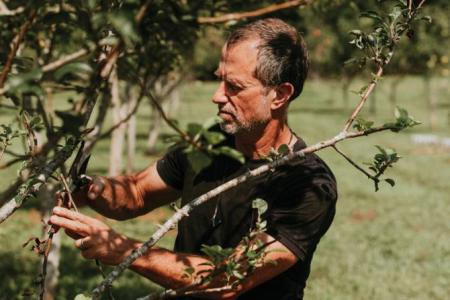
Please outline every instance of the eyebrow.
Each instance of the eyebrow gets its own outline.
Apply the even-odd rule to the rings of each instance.
[[[229,77],[228,77],[225,79],[220,73],[218,68],[213,74],[219,78],[217,79],[224,80],[233,84],[235,84],[241,86],[245,86],[245,84],[239,80],[235,78]]]

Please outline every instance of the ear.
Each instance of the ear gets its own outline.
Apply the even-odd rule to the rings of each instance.
[[[274,110],[278,109],[288,103],[290,98],[294,92],[294,88],[292,84],[287,82],[286,82],[279,85],[274,89],[275,93],[275,96],[272,101],[271,105],[271,109]]]

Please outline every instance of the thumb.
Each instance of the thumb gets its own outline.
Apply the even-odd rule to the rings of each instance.
[[[99,176],[94,176],[88,190],[88,197],[90,200],[94,200],[98,198],[102,193],[104,189],[105,185],[105,182],[103,178]]]

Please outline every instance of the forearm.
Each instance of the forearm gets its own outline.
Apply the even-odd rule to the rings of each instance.
[[[161,248],[152,248],[147,254],[134,261],[130,269],[168,289],[178,290],[180,296],[186,293],[185,295],[195,295],[195,297],[209,299],[234,299],[242,290],[242,286],[238,285],[233,288],[225,284],[226,281],[223,273],[217,273],[211,281],[202,282],[200,276],[206,276],[211,267],[204,263],[211,263],[211,261],[204,257],[196,255],[184,253],[177,253]],[[192,274],[198,274],[193,276],[183,276],[189,267],[193,270]],[[141,244],[135,244],[134,247],[137,247]]]
[[[133,175],[110,177],[111,178],[96,176],[88,188],[84,192],[82,196],[87,204],[100,213],[108,217],[121,220],[135,217],[146,213],[156,208],[174,201],[180,196],[180,193],[166,184],[160,177],[156,168],[156,163],[146,169]]]
[[[197,255],[182,253],[176,253],[166,249],[160,248],[151,248],[147,254],[135,260],[131,266],[130,269],[147,278],[157,283],[166,288],[177,289],[185,287],[193,284],[193,279],[183,276],[187,268],[193,268],[197,272],[203,269],[208,269],[208,266],[199,266],[203,263],[210,261],[205,258]],[[139,246],[139,244],[135,244],[135,246]]]
[[[104,188],[99,195],[88,196],[91,191],[86,192],[87,196],[85,200],[87,205],[88,205],[101,214],[107,217],[115,219],[122,220],[138,216],[146,212],[145,210],[144,197],[140,191],[135,175],[128,176],[104,177],[98,176],[94,179],[100,181]]]

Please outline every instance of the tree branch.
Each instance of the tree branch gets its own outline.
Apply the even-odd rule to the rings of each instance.
[[[391,129],[386,127],[380,127],[372,130],[353,132],[347,132],[343,131],[334,137],[330,139],[319,142],[300,151],[291,153],[283,157],[268,164],[263,165],[231,180],[192,200],[192,201],[181,208],[170,218],[139,248],[133,251],[124,261],[114,268],[112,272],[93,290],[92,295],[93,299],[98,299],[106,287],[111,285],[113,281],[139,257],[143,255],[172,228],[183,218],[187,215],[196,207],[202,204],[224,192],[237,186],[247,181],[252,178],[262,175],[270,171],[286,164],[303,158],[306,154],[310,154],[325,148],[331,147],[339,142],[349,138],[353,138],[368,135],[377,132]]]
[[[24,10],[24,8],[23,7],[19,7],[13,10],[10,10],[3,1],[0,0],[0,16],[12,16],[23,12]]]
[[[106,138],[110,136],[112,132],[122,125],[124,123],[125,123],[136,113],[143,98],[142,92],[138,98],[135,105],[132,109],[125,117],[110,128],[106,131],[100,135],[99,135],[97,139],[102,139]]]
[[[95,49],[91,49],[83,48],[84,49],[79,49],[79,50],[70,54],[68,54],[59,58],[59,59],[48,64],[43,66],[41,71],[45,73],[53,71],[61,67],[78,59],[88,54]]]
[[[18,49],[27,31],[33,22],[37,14],[37,9],[35,8],[31,10],[31,11],[26,22],[20,27],[19,31],[13,39],[10,45],[11,49],[9,53],[4,67],[0,75],[0,89],[2,89],[9,73],[11,69],[13,61],[16,55]]]
[[[197,22],[200,24],[210,24],[223,23],[231,21],[234,21],[246,18],[252,18],[257,17],[271,13],[281,10],[292,8],[300,6],[304,6],[309,4],[314,0],[293,0],[277,4],[273,4],[263,8],[257,9],[252,11],[236,13],[231,13],[220,16],[210,17],[198,17]]]
[[[173,121],[168,118],[159,102],[156,99],[151,92],[146,90],[146,94],[149,98],[154,106],[158,111],[165,122],[174,130],[179,134],[182,139],[197,149],[201,149],[201,148],[197,143],[192,140],[190,136],[177,126]]]
[[[366,102],[368,98],[373,91],[377,83],[377,79],[380,78],[383,73],[383,69],[380,65],[376,74],[376,79],[373,79],[361,97],[360,101],[352,113],[350,117],[347,121],[345,125],[343,130],[344,132],[348,131],[348,130]]]
[[[376,178],[374,177],[361,167],[344,153],[337,148],[335,144],[334,146],[332,146],[336,152],[340,154],[342,156],[352,165],[357,169],[367,176],[369,179],[376,180]]]

